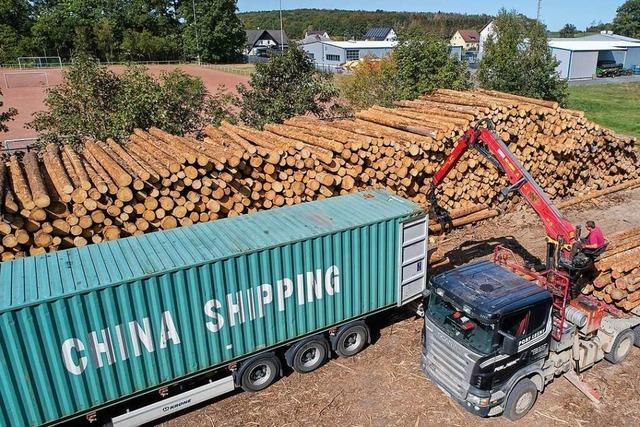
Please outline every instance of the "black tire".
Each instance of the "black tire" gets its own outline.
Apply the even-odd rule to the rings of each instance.
[[[512,389],[507,399],[504,412],[505,417],[512,421],[516,421],[524,417],[534,405],[537,399],[538,393],[536,385],[529,378],[524,378],[517,383]]]
[[[327,357],[327,347],[326,343],[319,339],[312,339],[299,346],[293,356],[291,366],[297,373],[308,373],[313,371],[323,365]]]
[[[280,376],[280,367],[278,361],[272,356],[264,356],[248,361],[247,365],[242,367],[242,371],[240,381],[240,385],[243,390],[250,392],[254,392],[262,390],[266,388],[274,382]]]
[[[634,333],[634,344],[636,347],[640,347],[640,326],[637,326],[632,329]]]
[[[360,352],[367,344],[369,337],[369,332],[367,327],[362,324],[357,324],[346,327],[339,331],[335,341],[335,353],[342,357],[350,357]]]
[[[618,364],[625,360],[632,348],[635,342],[636,336],[634,332],[630,329],[626,329],[619,333],[615,339],[612,345],[610,352],[605,354],[604,357],[606,360],[613,364]]]

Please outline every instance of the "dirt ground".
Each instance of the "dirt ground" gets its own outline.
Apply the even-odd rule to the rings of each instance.
[[[264,391],[254,394],[238,392],[163,422],[167,426],[209,425],[214,426],[284,426],[317,425],[372,426],[428,426],[439,425],[466,426],[470,425],[489,426],[515,425],[504,418],[481,419],[470,415],[423,376],[419,366],[421,321],[406,312],[394,312],[379,320],[380,328],[373,344],[357,355],[348,359],[334,359],[313,373],[303,375],[292,372]],[[603,400],[597,407],[565,379],[560,378],[548,386],[529,415],[518,424],[526,426],[568,426],[599,425],[622,426],[640,425],[640,369],[640,349],[636,348],[622,365],[614,365],[603,361],[585,373],[583,379],[602,394]],[[535,215],[528,209],[453,232],[444,243],[456,264],[490,256],[496,244],[506,244],[525,256],[543,257],[545,248],[542,228]],[[592,218],[608,234],[640,224],[640,188],[576,206],[566,213],[576,225]]]
[[[28,138],[36,136],[35,130],[25,128],[25,124],[31,121],[33,113],[44,110],[44,100],[46,96],[46,87],[40,84],[45,80],[44,75],[35,73],[47,72],[49,87],[61,84],[63,69],[58,68],[42,70],[31,69],[22,71],[17,69],[0,68],[0,87],[3,93],[3,111],[10,107],[16,108],[18,112],[13,121],[8,122],[9,132],[0,135],[0,142],[7,139]],[[248,82],[250,77],[202,67],[194,64],[182,64],[180,65],[148,65],[151,74],[157,77],[163,71],[168,71],[179,68],[191,75],[202,78],[209,92],[214,93],[220,84],[231,90],[235,90],[236,85]],[[110,68],[117,72],[123,72],[124,66],[111,66]],[[9,86],[26,85],[31,87],[7,87],[5,79],[6,72]],[[17,77],[16,73],[22,74]]]

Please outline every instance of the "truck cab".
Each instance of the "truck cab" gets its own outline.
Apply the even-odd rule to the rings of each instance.
[[[634,344],[640,346],[640,313],[636,310],[626,313],[586,296],[579,296],[562,307],[564,315],[559,317],[552,293],[547,288],[523,278],[501,264],[489,261],[482,261],[459,267],[431,278],[425,293],[426,304],[422,356],[422,368],[427,376],[471,413],[484,417],[502,414],[514,421],[525,416],[532,407],[543,388],[557,377],[563,375],[595,403],[600,399],[600,394],[581,381],[577,375],[603,359],[615,364],[620,363],[626,358]]]
[[[535,402],[538,392],[543,388],[543,369],[550,347],[552,324],[552,296],[547,290],[490,261],[483,261],[459,267],[431,278],[427,291],[423,343],[422,368],[427,376],[447,394],[459,401],[469,411],[480,416],[493,416],[505,412],[510,419],[517,419],[525,415]],[[521,390],[516,390],[521,396],[513,402],[511,397],[516,384]],[[528,379],[522,386],[521,379]]]

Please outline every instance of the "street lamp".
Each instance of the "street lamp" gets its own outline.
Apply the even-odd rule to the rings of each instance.
[[[282,7],[282,0],[279,0],[279,9],[280,25],[281,35],[280,33],[281,43],[281,51],[282,53],[284,49],[283,40],[283,26]]]
[[[198,65],[201,65],[200,53],[199,42],[199,38],[197,24],[196,9],[195,4],[195,0],[192,0],[193,13],[194,17],[194,25],[196,41],[197,55],[197,59]]]

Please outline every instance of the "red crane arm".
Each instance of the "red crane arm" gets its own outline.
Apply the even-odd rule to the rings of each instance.
[[[562,213],[555,207],[538,184],[493,130],[493,124],[487,120],[488,128],[477,126],[466,131],[441,167],[432,178],[432,193],[454,167],[466,151],[472,146],[477,149],[500,170],[504,172],[511,185],[503,190],[504,196],[513,191],[518,191],[527,201],[542,220],[547,236],[554,241],[561,242],[561,246],[573,244],[577,238],[576,227],[566,219]]]

